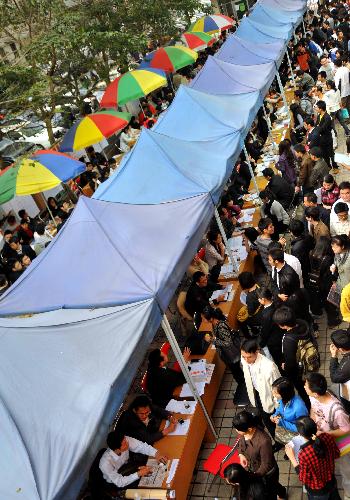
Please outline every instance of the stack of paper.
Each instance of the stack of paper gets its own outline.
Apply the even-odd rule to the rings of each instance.
[[[171,485],[170,484],[174,478],[179,462],[179,459],[173,459],[171,463],[167,479],[166,481],[167,485]]]
[[[189,429],[190,422],[190,418],[189,418],[185,420],[184,419],[182,423],[178,422],[174,431],[168,434],[168,436],[175,436],[186,435]],[[165,429],[169,426],[170,422],[168,421],[167,420],[165,427]]]
[[[173,413],[177,413],[190,415],[194,413],[197,403],[196,401],[188,401],[184,400],[180,401],[172,399],[168,404],[165,409]],[[207,367],[207,374],[208,372],[208,367],[212,365],[206,365]]]
[[[159,463],[156,459],[152,458],[148,458],[147,464],[152,470],[151,474],[147,476],[143,476],[140,481],[139,484],[140,487],[153,487],[160,488],[162,485],[167,475],[168,471],[168,464]]]
[[[181,394],[180,392],[180,397],[193,397],[192,391],[188,383],[185,383],[182,387]],[[197,391],[200,396],[204,394],[205,390],[205,382],[197,382],[195,384]]]
[[[235,275],[234,269],[232,264],[225,264],[221,266],[220,276],[224,278],[229,278]]]
[[[189,366],[189,369],[192,377],[195,382],[200,382],[205,381],[206,377],[206,361],[207,360],[204,359],[200,360],[192,361]]]

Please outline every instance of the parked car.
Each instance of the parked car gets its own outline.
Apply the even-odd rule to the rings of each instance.
[[[48,148],[51,146],[45,124],[41,121],[30,121],[17,118],[15,118],[4,122],[0,125],[3,136],[14,141],[18,141],[31,142],[37,145],[43,149]],[[53,127],[53,131],[54,135],[57,139],[63,135],[66,130],[62,127]]]
[[[38,146],[33,143],[20,141],[21,142],[14,142],[8,145],[4,148],[0,150],[0,164],[2,169],[10,165],[16,161],[20,157],[25,154],[34,152],[39,149]]]

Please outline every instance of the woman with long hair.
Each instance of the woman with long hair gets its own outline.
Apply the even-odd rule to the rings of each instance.
[[[207,234],[207,242],[205,248],[205,259],[209,266],[210,272],[216,266],[220,271],[221,266],[224,262],[225,258],[225,246],[222,240],[222,237],[218,229],[211,228]]]
[[[290,109],[293,119],[293,123],[291,135],[291,139],[293,144],[297,144],[301,143],[305,136],[304,120],[307,116],[301,107],[299,103],[293,103],[290,105]]]
[[[244,376],[240,364],[241,353],[240,348],[240,340],[239,333],[231,330],[231,329],[227,322],[227,319],[220,308],[213,308],[209,306],[202,312],[205,319],[211,323],[213,327],[213,332],[212,330],[214,344],[221,358],[231,371],[233,376],[238,384],[244,381]]]
[[[348,236],[344,234],[332,236],[331,242],[331,246],[334,253],[334,261],[330,268],[332,275],[332,280],[333,284],[329,290],[334,292],[333,294],[331,306],[333,305],[333,313],[334,319],[331,326],[337,326],[341,321],[339,316],[340,298],[341,292],[350,281],[350,241]],[[330,298],[328,297],[328,303]]]
[[[289,140],[283,140],[279,145],[279,158],[276,164],[276,168],[282,173],[282,177],[286,179],[291,184],[295,185],[297,176],[295,168],[296,164],[295,158],[291,148],[291,144]]]
[[[251,473],[250,473],[239,464],[234,463],[227,466],[224,470],[224,476],[227,483],[234,486],[238,487],[238,492],[235,492],[235,498],[242,500],[269,500],[265,485],[263,479]]]
[[[335,460],[339,457],[340,453],[332,436],[328,434],[324,433],[317,436],[317,424],[309,417],[302,417],[296,422],[297,429],[303,441],[297,456],[292,445],[286,445],[285,450],[288,457],[295,468],[300,480],[306,489],[309,500],[340,500],[335,477]]]
[[[232,423],[234,427],[239,435],[239,439],[237,448],[241,466],[248,471],[255,477],[263,479],[265,483],[268,497],[270,499],[276,499],[277,494],[280,499],[286,498],[286,488],[279,483],[279,469],[273,453],[271,437],[261,428],[260,418],[244,410],[234,417]]]

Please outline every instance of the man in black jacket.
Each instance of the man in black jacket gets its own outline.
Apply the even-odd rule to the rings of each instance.
[[[330,376],[332,383],[340,384],[340,398],[343,405],[347,412],[350,413],[350,334],[349,330],[343,330],[335,330],[331,335],[332,344],[330,346],[331,357],[330,362]],[[339,352],[343,357],[339,363],[338,356]]]
[[[273,295],[270,289],[266,287],[262,287],[257,290],[258,299],[260,304],[264,307],[262,314],[261,321],[260,340],[259,344],[261,348],[268,347],[270,353],[274,361],[281,371],[282,359],[282,344],[283,332],[273,321],[273,316],[276,309],[276,304],[273,300]]]
[[[321,205],[317,205],[317,195],[313,192],[311,192],[304,195],[303,204],[305,208],[314,207],[320,208],[319,209],[320,215],[320,219],[329,229],[330,225],[330,212]],[[308,233],[308,222],[305,217],[305,213],[303,221],[305,229]]]
[[[282,205],[284,209],[289,209],[292,203],[294,195],[294,190],[293,186],[280,176],[275,174],[271,168],[265,168],[262,172],[268,183],[265,189],[271,191],[274,195],[275,199]]]
[[[129,436],[151,445],[176,429],[177,419],[172,416],[171,412],[152,404],[151,400],[145,395],[140,395],[135,398],[127,410],[122,413],[118,421],[118,427],[121,426],[125,435]],[[161,431],[160,428],[162,420],[169,420],[170,422],[168,426]]]
[[[209,300],[214,290],[213,286],[208,286],[208,276],[200,271],[198,271],[193,274],[192,282],[187,292],[185,301],[184,306],[189,315],[193,317],[195,313],[201,313],[205,307],[209,306]],[[219,296],[215,302],[219,302],[224,299],[224,296]],[[217,287],[219,289],[222,287],[218,284]]]
[[[282,368],[284,371],[286,376],[292,381],[300,396],[303,400],[308,409],[310,409],[310,401],[305,390],[301,372],[299,367],[297,358],[298,344],[299,340],[312,340],[311,337],[308,325],[304,320],[297,319],[292,309],[286,306],[282,306],[276,310],[273,316],[273,320],[278,326],[280,328],[285,331],[282,341],[282,353],[283,359]]]
[[[300,288],[300,281],[298,275],[292,267],[285,262],[283,250],[277,249],[270,249],[268,256],[268,260],[272,270],[271,274],[275,290],[275,296],[283,300],[287,300],[290,295]]]
[[[320,136],[320,146],[323,152],[323,156],[325,160],[329,166],[334,168],[337,166],[334,159],[333,139],[332,134],[332,120],[330,116],[326,111],[326,103],[321,100],[316,103],[316,110],[318,114],[316,121],[316,127],[318,132]]]
[[[304,121],[304,127],[306,131],[306,137],[305,142],[306,150],[308,151],[312,148],[320,145],[320,135],[317,128],[315,128],[315,124],[312,118],[311,117],[307,117]]]
[[[310,251],[314,248],[314,240],[311,235],[305,232],[305,228],[304,224],[301,220],[297,219],[293,219],[290,224],[290,229],[293,237],[295,238],[291,240],[291,254],[296,257],[299,261],[301,265],[302,272],[303,278],[304,283],[307,283],[308,278],[308,274],[310,270],[310,262],[309,255]]]
[[[36,258],[36,252],[32,249],[30,245],[21,245],[18,238],[16,236],[12,236],[7,245],[5,243],[2,253],[3,258],[8,260],[13,259],[20,259],[24,255],[28,255],[32,261]]]

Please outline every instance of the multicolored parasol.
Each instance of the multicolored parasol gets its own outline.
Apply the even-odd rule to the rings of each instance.
[[[193,64],[199,56],[195,51],[183,46],[178,45],[176,46],[169,46],[160,48],[146,55],[139,67],[142,68],[157,68],[172,73],[186,66]]]
[[[167,85],[167,81],[165,73],[158,69],[147,68],[145,69],[139,69],[128,72],[115,79],[113,82],[108,85],[100,103],[101,108],[115,108],[130,101],[138,99],[163,86]]]
[[[53,150],[42,150],[36,152],[30,157],[22,159],[10,166],[0,172],[0,204],[7,202],[17,195],[29,195],[42,192],[53,188],[60,184],[81,174],[85,169],[85,164],[66,155]]]
[[[210,46],[215,42],[215,38],[207,33],[201,32],[196,32],[186,32],[182,34],[181,39],[185,44],[189,48],[195,51],[199,51],[204,50],[209,46]]]
[[[203,16],[191,24],[190,28],[187,30],[190,32],[194,31],[195,32],[203,32],[207,33],[212,34],[228,29],[235,25],[235,21],[231,18],[227,16],[220,14],[215,14],[213,15]]]
[[[128,113],[120,112],[111,109],[109,110],[102,110],[92,114],[87,115],[83,118],[75,123],[65,135],[60,146],[60,151],[65,152],[78,151],[89,146],[97,143],[104,139],[109,137],[116,132],[124,128],[129,122],[132,115]]]

